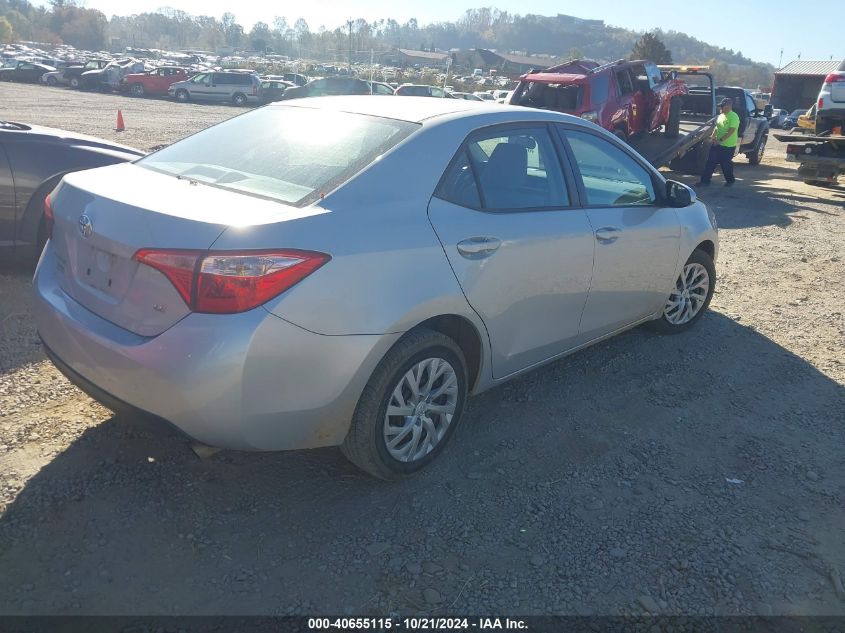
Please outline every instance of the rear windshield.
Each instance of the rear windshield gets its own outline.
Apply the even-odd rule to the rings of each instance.
[[[352,177],[386,151],[397,144],[419,127],[415,124],[391,119],[298,107],[270,106],[255,110],[207,129],[148,156],[135,164],[153,170],[230,190],[272,199],[287,204],[298,206],[310,203]]]
[[[583,84],[564,84],[540,82],[528,82],[525,86],[519,101],[519,105],[530,107],[547,109],[562,112],[575,111],[581,108],[583,101]]]

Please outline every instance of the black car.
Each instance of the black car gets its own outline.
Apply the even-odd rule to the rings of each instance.
[[[48,72],[52,72],[56,70],[54,67],[27,61],[15,61],[10,65],[0,69],[0,81],[10,81],[34,83],[38,83],[43,75]]]
[[[306,97],[310,97],[334,95],[367,95],[371,94],[370,86],[366,81],[354,78],[338,77],[330,77],[314,80],[303,86],[299,86],[286,90],[282,97],[283,100]]]
[[[773,109],[769,118],[770,127],[777,129],[781,128],[786,120],[789,114],[787,110],[774,108],[776,109]]]
[[[272,79],[270,80],[262,80],[261,87],[261,97],[262,103],[270,103],[276,101],[282,100],[284,92],[289,88],[294,87],[294,84],[284,81]]]
[[[790,129],[798,126],[797,122],[799,117],[807,113],[807,109],[797,109],[792,112],[787,116],[782,124],[783,129]]]
[[[11,254],[18,257],[37,254],[47,239],[50,227],[44,217],[44,199],[55,187],[64,175],[70,172],[135,160],[145,155],[140,151],[104,140],[61,130],[0,120],[0,254]]]

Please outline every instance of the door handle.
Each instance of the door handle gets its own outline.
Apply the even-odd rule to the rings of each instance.
[[[494,237],[472,237],[462,241],[457,244],[457,251],[464,257],[468,259],[480,259],[492,255],[501,245],[501,240]]]
[[[604,243],[613,243],[618,239],[621,233],[621,229],[614,227],[603,227],[595,231],[595,236],[598,241]]]

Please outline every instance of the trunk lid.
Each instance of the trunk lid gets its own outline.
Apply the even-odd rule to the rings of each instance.
[[[264,224],[306,214],[306,210],[181,179],[131,164],[121,164],[67,175],[51,196],[55,222],[51,243],[57,256],[57,277],[64,292],[100,317],[142,336],[156,336],[189,314],[190,310],[168,279],[160,272],[132,259],[140,248],[208,250],[227,227]]]

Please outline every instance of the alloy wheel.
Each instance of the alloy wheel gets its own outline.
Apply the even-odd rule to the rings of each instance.
[[[396,384],[389,399],[383,425],[383,437],[388,453],[398,461],[408,463],[421,459],[431,452],[445,436],[452,422],[458,403],[458,381],[456,373],[451,364],[442,358],[427,358],[412,366]]]
[[[710,286],[710,279],[708,271],[701,263],[687,263],[680,275],[664,309],[664,317],[671,325],[682,325],[688,323],[700,312],[706,301]]]

